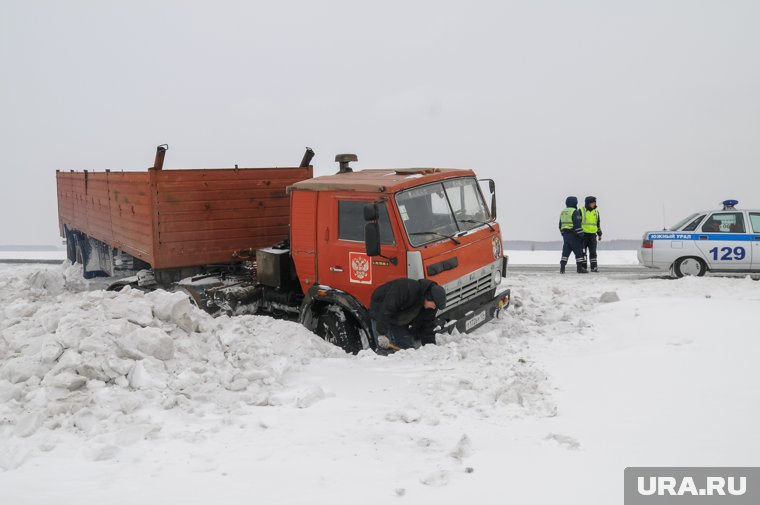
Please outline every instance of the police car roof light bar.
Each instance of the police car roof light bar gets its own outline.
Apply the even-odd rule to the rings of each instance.
[[[723,208],[723,210],[734,210],[736,205],[738,205],[738,200],[730,199],[722,202]]]

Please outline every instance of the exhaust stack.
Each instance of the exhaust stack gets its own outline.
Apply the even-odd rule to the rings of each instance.
[[[168,149],[168,144],[163,144],[156,147],[156,154],[155,158],[154,165],[151,169],[156,170],[162,170],[164,162],[165,153]]]
[[[299,167],[304,168],[310,166],[311,161],[316,153],[309,147],[306,147],[306,150],[303,157]]]
[[[350,162],[355,162],[359,160],[356,154],[339,154],[335,156],[335,161],[339,163],[339,174],[346,173],[350,173],[354,171],[349,165]]]

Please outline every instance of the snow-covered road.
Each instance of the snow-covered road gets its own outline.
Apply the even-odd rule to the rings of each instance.
[[[294,324],[261,317],[211,319],[171,293],[104,293],[78,278],[75,267],[6,264],[0,267],[0,486],[6,503],[246,503],[491,503],[621,503],[623,469],[627,466],[709,465],[756,466],[760,463],[760,440],[754,429],[760,419],[757,312],[760,307],[760,283],[745,278],[639,279],[613,275],[511,274],[505,281],[515,294],[509,314],[472,335],[450,337],[436,345],[383,358],[370,353],[348,357]],[[616,293],[620,301],[599,302],[604,292]]]

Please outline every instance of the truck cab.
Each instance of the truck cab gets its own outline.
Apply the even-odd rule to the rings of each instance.
[[[509,304],[509,290],[499,288],[507,267],[499,226],[495,219],[495,189],[491,181],[492,204],[489,209],[474,171],[467,170],[427,168],[404,169],[368,169],[355,172],[343,170],[337,174],[304,180],[289,187],[291,202],[291,254],[305,297],[301,313],[302,322],[346,349],[347,340],[353,340],[350,351],[374,346],[367,313],[372,294],[377,287],[396,278],[430,279],[443,286],[447,294],[446,309],[438,314],[444,331],[472,331],[497,315]]]

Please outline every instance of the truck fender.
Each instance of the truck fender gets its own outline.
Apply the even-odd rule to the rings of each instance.
[[[361,331],[365,333],[369,342],[373,342],[369,312],[357,299],[350,294],[324,285],[313,285],[306,293],[300,309],[299,322],[312,332],[316,329],[317,319],[322,311],[336,306],[343,310],[346,316],[354,319],[359,326]]]

